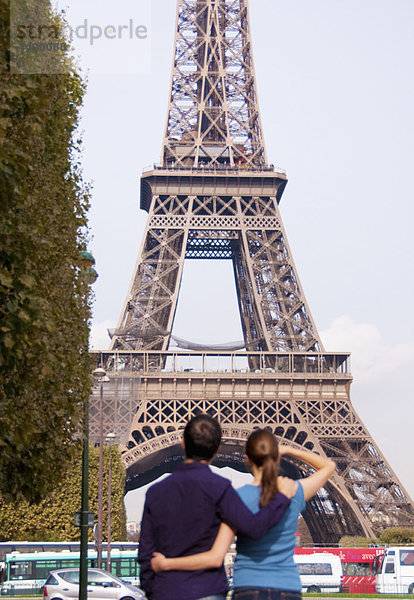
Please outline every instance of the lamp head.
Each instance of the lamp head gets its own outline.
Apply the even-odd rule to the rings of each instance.
[[[106,371],[101,367],[97,367],[92,373],[93,376],[99,379],[101,379],[105,377],[106,375]]]

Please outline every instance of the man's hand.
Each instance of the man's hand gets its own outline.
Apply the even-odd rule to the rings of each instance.
[[[166,558],[162,553],[154,552],[151,561],[151,567],[154,572],[157,573],[162,571],[165,570],[165,564]]]
[[[279,476],[277,479],[278,491],[280,492],[290,499],[296,494],[297,489],[298,485],[296,481],[290,479],[290,478]]]

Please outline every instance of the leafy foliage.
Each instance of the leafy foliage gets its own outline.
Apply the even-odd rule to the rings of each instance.
[[[414,544],[414,528],[394,527],[385,529],[377,539],[358,536],[344,536],[339,541],[339,545],[343,547],[366,547],[372,544],[380,544],[395,545]]]
[[[78,156],[80,140],[75,138],[79,112],[85,85],[73,69],[58,75],[20,75],[11,73],[9,66],[9,1],[0,3],[0,327],[0,491],[4,499],[23,499],[37,502],[63,474],[74,452],[74,436],[79,424],[82,401],[90,392],[88,348],[89,288],[82,266],[80,252],[85,248],[86,214],[88,207],[88,191],[82,181]],[[26,0],[27,10],[43,11],[42,18],[56,21],[57,17],[52,14],[49,1]],[[64,53],[56,58],[70,65],[70,58]]]
[[[0,502],[0,540],[55,541],[78,541],[80,536],[80,529],[74,526],[74,515],[81,507],[81,486],[82,472],[81,449],[78,447],[71,466],[67,471],[64,480],[55,487],[48,496],[37,504],[29,503],[26,499],[19,502]],[[112,540],[126,540],[126,517],[123,499],[124,493],[125,473],[118,450],[113,446],[111,452],[112,477],[111,492],[112,503],[111,520]],[[96,521],[98,498],[98,477],[99,453],[97,449],[90,448],[89,463],[89,497],[90,509],[95,515]],[[104,447],[104,466],[103,491],[104,505],[103,528],[104,540],[107,539],[107,527],[108,475],[109,447]],[[90,529],[90,540],[93,541],[93,533]]]
[[[377,544],[379,543],[378,539],[365,537],[361,536],[343,536],[339,541],[339,546],[344,547],[367,547],[371,544]]]
[[[386,529],[380,536],[380,541],[385,544],[393,545],[408,544],[414,544],[414,528],[395,527]]]

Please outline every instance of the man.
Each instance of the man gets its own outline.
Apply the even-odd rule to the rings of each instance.
[[[154,551],[158,551],[169,557],[191,555],[209,550],[214,543],[221,521],[225,521],[235,529],[255,539],[260,537],[281,519],[296,488],[291,480],[282,477],[279,491],[270,503],[255,514],[249,511],[228,480],[212,472],[208,466],[218,450],[221,440],[221,429],[218,422],[207,415],[199,415],[189,421],[185,427],[183,443],[186,459],[173,474],[150,488],[147,492],[142,522],[139,549],[140,575],[141,585],[150,600],[220,600],[225,598],[227,583],[224,567],[200,571],[167,571],[155,574],[149,565]]]

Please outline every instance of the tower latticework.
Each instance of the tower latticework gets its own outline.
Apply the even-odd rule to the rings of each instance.
[[[305,298],[292,257],[278,208],[287,180],[285,173],[267,162],[256,91],[247,0],[178,0],[173,70],[161,163],[141,176],[141,207],[149,213],[139,258],[117,328],[112,331],[111,350],[96,354],[96,361],[106,368],[110,381],[101,407],[98,393],[91,403],[91,437],[97,436],[101,409],[107,431],[117,429],[124,442],[124,461],[127,468],[127,490],[138,487],[171,469],[180,457],[180,432],[190,417],[203,411],[217,417],[222,425],[224,443],[216,463],[243,470],[243,447],[250,432],[257,427],[270,427],[279,438],[332,457],[338,466],[334,478],[309,504],[304,517],[315,542],[335,542],[344,534],[371,535],[389,525],[414,525],[414,508],[410,499],[353,408],[350,398],[349,354],[325,352]],[[232,260],[244,339],[245,351],[200,347],[193,351],[169,349],[185,258]],[[306,466],[284,459],[282,469],[295,478],[306,473]]]
[[[266,166],[266,160],[259,111],[257,101],[248,17],[248,7],[246,2],[207,2],[201,1],[178,2],[175,54],[163,152],[163,165],[177,167],[220,166],[226,163],[230,166],[242,163],[253,168]]]

